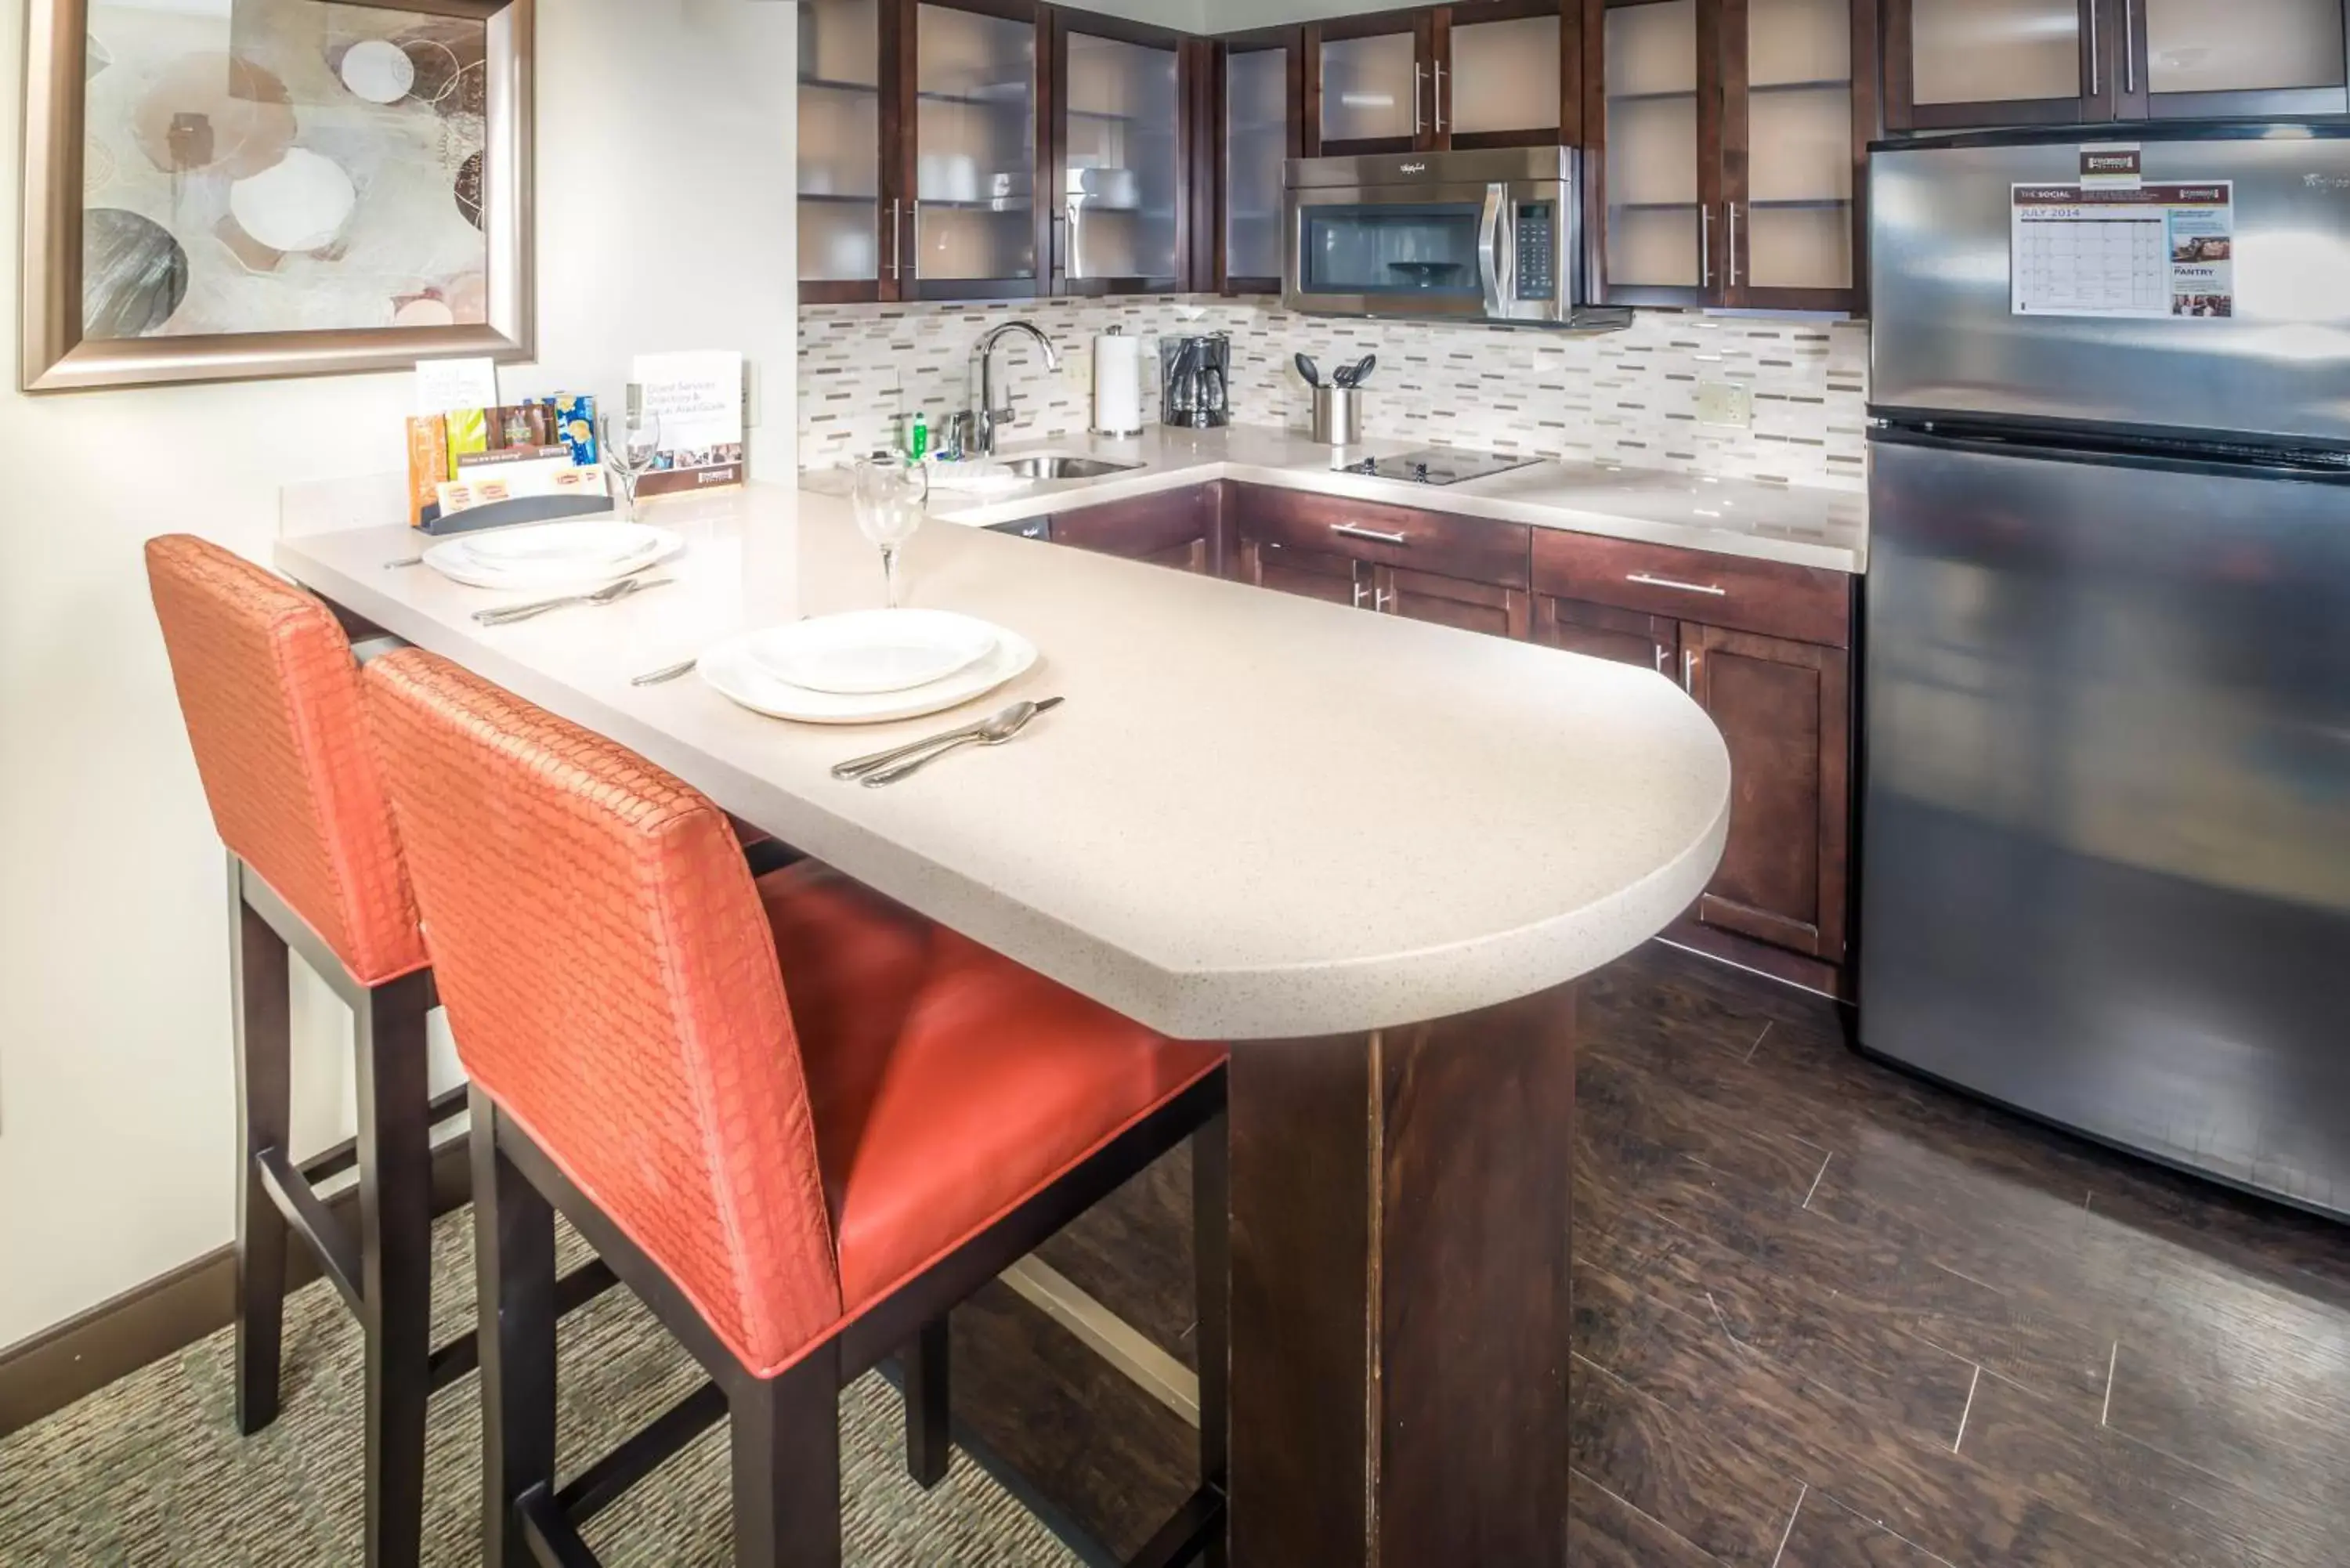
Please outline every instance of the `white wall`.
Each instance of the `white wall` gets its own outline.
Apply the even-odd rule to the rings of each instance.
[[[400,468],[403,376],[26,398],[0,389],[0,523],[8,556],[0,570],[0,1347],[224,1244],[234,1234],[234,1114],[223,859],[202,800],[146,593],[139,546],[159,531],[192,530],[265,560],[284,484]],[[617,389],[633,351],[741,347],[755,365],[752,463],[769,477],[793,473],[795,7],[785,0],[541,0],[539,67],[540,365],[507,372],[515,390]],[[347,1121],[346,1021],[315,980],[297,978],[297,1083],[314,1143]],[[20,124],[26,0],[0,0],[0,123]],[[18,207],[21,148],[12,147],[0,177],[8,211]],[[17,297],[14,245],[0,253],[0,297]]]

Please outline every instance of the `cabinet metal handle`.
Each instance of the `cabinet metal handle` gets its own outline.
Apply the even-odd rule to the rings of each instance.
[[[1368,585],[1358,577],[1354,580],[1352,587],[1352,602],[1355,607],[1360,607],[1364,605],[1366,594]]]
[[[890,204],[892,220],[892,233],[890,275],[893,281],[902,279],[903,232],[903,204],[900,199],[893,198]]]
[[[1408,535],[1399,533],[1385,533],[1352,524],[1343,523],[1331,525],[1331,532],[1344,536],[1398,546],[1408,546],[1410,541]]]
[[[1660,643],[1655,646],[1655,663],[1659,673],[1666,672],[1670,659],[1670,649]]]
[[[1374,607],[1377,611],[1383,613],[1391,612],[1394,608],[1397,597],[1392,592],[1379,590],[1375,592],[1374,600]]]
[[[1627,574],[1626,581],[1643,586],[1660,587],[1716,597],[1727,597],[1728,589],[1718,586],[1697,584],[1658,576],[1645,572]]]
[[[2101,0],[2090,0],[2087,6],[2088,34],[2089,93],[2094,98],[2100,90],[2099,39],[2097,19]]]
[[[1710,245],[1711,210],[1710,206],[1700,206],[1700,287],[1711,287],[1712,283]]]
[[[1684,650],[1682,657],[1682,681],[1686,692],[1694,696],[1694,677],[1699,655],[1693,650]]]
[[[2122,41],[2124,52],[2125,76],[2125,91],[2130,93],[2135,93],[2134,0],[2124,0],[2123,9],[2124,35]]]
[[[1434,88],[1431,98],[1434,129],[1440,135],[1444,131],[1446,123],[1445,106],[1445,67],[1440,61],[1434,66]]]
[[[1738,203],[1731,202],[1726,204],[1727,221],[1727,248],[1728,286],[1734,288],[1739,285],[1738,254]]]
[[[1425,128],[1423,96],[1426,85],[1427,73],[1425,66],[1415,65],[1414,110],[1414,136],[1417,137],[1422,133]]]

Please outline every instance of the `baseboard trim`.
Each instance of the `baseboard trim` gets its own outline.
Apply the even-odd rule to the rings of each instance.
[[[92,1393],[226,1326],[234,1320],[235,1250],[232,1244],[216,1249],[0,1352],[0,1438],[22,1429]],[[435,1149],[432,1169],[435,1215],[444,1213],[470,1199],[470,1172],[466,1141],[461,1137]],[[316,1260],[306,1246],[288,1248],[288,1287],[298,1287],[320,1277]],[[339,1219],[348,1220],[357,1205],[356,1187],[348,1187],[325,1201]]]

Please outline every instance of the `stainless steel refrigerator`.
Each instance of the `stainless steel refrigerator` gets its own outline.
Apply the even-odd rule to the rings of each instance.
[[[2350,129],[2311,127],[2145,127],[2106,139],[2033,130],[1881,145],[1871,152],[1871,551],[1866,582],[1858,1038],[1864,1049],[2106,1142],[2319,1210],[2350,1216]]]

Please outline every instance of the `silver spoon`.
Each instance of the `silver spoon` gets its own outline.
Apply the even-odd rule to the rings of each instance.
[[[575,606],[608,606],[638,592],[668,584],[672,578],[644,579],[631,576],[619,580],[592,592],[476,611],[473,619],[485,626],[501,626],[525,620],[555,609]]]
[[[697,669],[699,660],[698,656],[674,664],[651,670],[631,678],[630,684],[636,687],[648,687],[666,683],[682,677]]]
[[[1016,737],[1036,715],[1060,704],[1065,700],[1054,698],[1036,702],[1023,701],[939,745],[936,749],[913,759],[864,774],[860,782],[868,787],[883,787],[913,774],[940,758],[965,745],[998,746]]]

